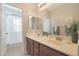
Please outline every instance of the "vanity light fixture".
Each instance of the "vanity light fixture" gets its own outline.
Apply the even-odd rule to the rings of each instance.
[[[42,7],[48,3],[39,3],[38,6],[39,7],[41,8]]]

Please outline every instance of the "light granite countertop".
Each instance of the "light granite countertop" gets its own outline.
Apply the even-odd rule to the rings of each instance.
[[[27,33],[26,36],[27,37],[31,38],[33,40],[45,45],[56,50],[68,55],[73,56],[78,56],[78,44],[75,44],[68,40],[70,39],[67,38],[62,36],[62,41],[56,40],[56,37],[55,39],[56,36],[47,36],[49,37],[43,36],[39,36],[35,33]]]

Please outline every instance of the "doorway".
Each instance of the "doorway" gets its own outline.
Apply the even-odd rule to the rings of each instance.
[[[5,34],[9,35],[7,37],[7,44],[9,45],[10,44],[14,44],[20,42],[22,42],[22,20],[21,16],[20,16],[13,14],[15,12],[11,12],[11,14],[6,14],[6,23],[7,21],[6,25],[7,29],[7,33]]]
[[[5,56],[7,53],[9,53],[9,51],[10,51],[10,54],[7,55],[11,55],[12,50],[11,49],[15,50],[13,48],[14,47],[14,48],[17,48],[17,50],[19,50],[19,48],[17,48],[19,46],[20,48],[23,48],[22,45],[19,44],[23,44],[23,39],[22,39],[22,10],[18,8],[12,6],[7,4],[3,4],[3,14],[4,16],[3,16],[3,33],[4,35],[3,36],[4,38],[3,38],[3,45],[4,45],[3,50],[5,51],[3,53]],[[18,53],[14,51],[15,53]],[[13,54],[15,55],[14,53],[12,54],[13,55]],[[10,48],[10,50],[9,49]],[[11,51],[10,50],[11,50]]]

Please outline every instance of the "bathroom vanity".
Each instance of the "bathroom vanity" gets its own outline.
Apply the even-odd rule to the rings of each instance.
[[[29,55],[36,56],[74,56],[78,55],[78,54],[77,50],[78,52],[77,48],[78,50],[78,45],[73,43],[66,43],[66,41],[59,41],[54,38],[48,38],[43,36],[39,36],[35,34],[31,33],[33,34],[29,34],[29,32],[26,36],[27,47],[27,51]]]
[[[58,51],[47,46],[33,40],[27,37],[26,40],[27,38],[27,50],[28,54],[34,56],[32,55],[37,56],[67,56],[67,54],[62,53]]]

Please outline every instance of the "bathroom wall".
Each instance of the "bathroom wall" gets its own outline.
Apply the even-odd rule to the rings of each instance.
[[[54,10],[55,11],[50,11],[51,13],[51,20],[56,20],[56,24],[59,25],[63,25],[68,24],[72,21],[71,20],[75,19],[73,20],[77,20],[79,16],[79,4],[75,3],[74,4],[70,3],[71,4],[68,4]]]

